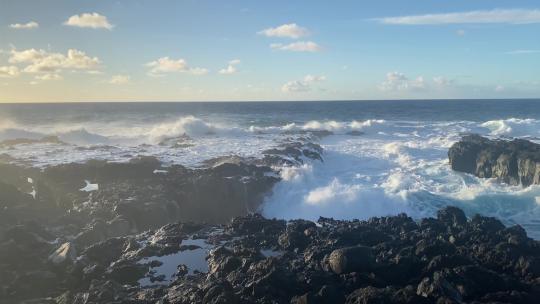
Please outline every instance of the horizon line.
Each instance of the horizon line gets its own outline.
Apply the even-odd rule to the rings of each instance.
[[[142,100],[136,101],[130,100],[120,101],[116,100],[108,101],[45,101],[41,102],[31,101],[4,102],[0,100],[0,105],[32,104],[80,104],[103,103],[276,103],[299,102],[356,102],[379,101],[469,101],[480,101],[503,100],[536,100],[540,101],[540,97],[519,97],[517,98],[431,98],[433,99],[425,98],[418,99],[414,98],[388,99],[342,99],[300,100],[201,100],[197,101],[165,100]]]

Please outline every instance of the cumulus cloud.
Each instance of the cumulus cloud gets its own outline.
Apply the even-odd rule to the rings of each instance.
[[[168,57],[162,57],[145,65],[152,69],[147,73],[151,76],[157,77],[162,76],[166,73],[175,73],[179,72],[186,73],[190,73],[196,75],[203,75],[208,73],[208,69],[198,67],[192,68],[188,66],[186,60],[182,59],[172,59]]]
[[[79,15],[75,15],[71,16],[68,20],[64,22],[64,25],[84,28],[102,29],[100,28],[111,30],[115,25],[110,24],[107,17],[94,12],[95,13],[84,13]]]
[[[282,91],[286,93],[293,92],[307,92],[312,90],[312,88],[313,84],[318,83],[324,81],[327,77],[320,75],[321,76],[307,75],[301,80],[298,80],[290,81],[283,85],[281,89]]]
[[[289,24],[284,24],[277,27],[271,28],[267,28],[257,33],[269,37],[283,37],[296,39],[310,35],[308,29],[299,26],[295,23],[291,23]]]
[[[276,43],[269,45],[273,49],[286,51],[303,52],[317,52],[321,50],[320,46],[314,42],[310,41],[299,41],[294,43],[286,44]]]
[[[383,91],[399,91],[413,89],[424,89],[426,86],[425,80],[421,75],[416,78],[411,80],[405,74],[395,71],[393,72],[389,72],[386,76],[386,80],[379,85],[379,88]]]
[[[0,66],[0,78],[12,78],[16,77],[20,75],[20,71],[18,67],[16,66]]]
[[[96,57],[87,56],[85,52],[74,49],[68,49],[67,54],[48,52],[41,49],[30,49],[19,51],[13,49],[10,53],[9,62],[13,64],[27,64],[23,71],[27,73],[38,73],[55,74],[67,69],[72,70],[90,70],[95,69],[100,65],[100,60]]]
[[[127,84],[130,82],[130,76],[128,75],[113,75],[109,81],[110,84],[120,85]]]
[[[377,21],[384,24],[405,25],[427,25],[450,24],[475,24],[479,23],[483,24],[490,23],[519,24],[525,24],[540,23],[540,9],[494,9],[492,10],[480,10],[464,12],[417,15],[378,18]]]
[[[237,72],[236,66],[242,62],[238,59],[234,59],[234,60],[229,61],[228,65],[226,68],[219,70],[219,73],[224,75],[233,74]]]
[[[38,23],[34,21],[30,21],[30,22],[22,24],[20,23],[10,24],[9,27],[13,29],[34,29],[39,27],[39,25]]]

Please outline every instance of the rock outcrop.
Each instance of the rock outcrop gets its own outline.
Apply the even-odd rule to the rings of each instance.
[[[520,226],[506,227],[496,219],[477,215],[468,220],[459,208],[448,207],[439,211],[438,216],[416,222],[404,214],[361,221],[344,221],[322,218],[317,223],[268,219],[256,214],[236,218],[226,225],[183,223],[168,224],[159,229],[132,236],[113,238],[95,244],[80,252],[77,258],[68,263],[51,263],[46,254],[49,250],[55,251],[52,257],[71,255],[67,243],[56,248],[42,239],[48,235],[38,227],[22,226],[8,233],[0,243],[0,252],[19,250],[20,255],[9,255],[0,268],[3,287],[0,298],[12,303],[31,298],[33,303],[333,303],[536,303],[540,293],[540,243],[528,237]]]
[[[540,184],[540,145],[526,140],[516,139],[510,141],[506,140],[492,140],[476,135],[469,135],[463,137],[460,141],[456,143],[449,149],[448,154],[450,164],[453,170],[472,174],[482,178],[497,178],[506,183],[513,185],[522,185],[526,187],[532,184]]]

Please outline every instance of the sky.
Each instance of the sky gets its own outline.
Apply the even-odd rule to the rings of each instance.
[[[540,5],[538,1],[463,0],[445,1],[432,0],[404,1],[246,1],[166,0],[124,0],[116,1],[76,0],[70,1],[0,0],[0,102],[157,101],[361,100],[380,99],[540,98]]]

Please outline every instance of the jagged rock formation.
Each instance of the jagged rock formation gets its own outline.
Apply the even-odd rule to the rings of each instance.
[[[99,160],[92,160],[85,163],[72,163],[48,167],[43,170],[0,162],[0,236],[11,227],[31,221],[55,230],[60,235],[72,235],[70,241],[77,246],[79,251],[95,243],[114,237],[119,237],[158,228],[168,223],[180,221],[190,221],[220,224],[257,210],[265,197],[280,179],[279,166],[300,163],[305,158],[322,159],[320,146],[307,142],[294,141],[286,143],[269,152],[273,156],[254,159],[235,157],[224,157],[208,161],[203,167],[195,169],[178,165],[166,166],[153,157],[136,157],[126,163],[118,163]]]
[[[8,231],[0,243],[1,252],[19,253],[2,256],[0,298],[15,303],[22,299],[34,298],[33,303],[312,303],[536,303],[540,293],[540,243],[527,237],[520,226],[505,227],[495,218],[476,216],[468,221],[462,211],[452,206],[439,211],[437,219],[429,218],[416,222],[404,214],[361,221],[344,221],[320,218],[317,224],[302,220],[287,222],[253,215],[236,218],[226,225],[213,225],[189,223],[169,224],[158,229],[137,235],[110,239],[93,245],[80,252],[77,259],[67,258],[56,264],[48,256],[48,251],[66,252],[67,244],[46,242],[49,233],[41,228],[24,225]],[[205,269],[193,270],[193,256],[195,252],[203,253],[202,262],[207,263]],[[172,266],[172,277],[161,274],[162,269]],[[190,259],[181,259],[186,252]],[[207,249],[201,250],[203,241]]]
[[[526,140],[516,139],[511,141],[503,140],[492,140],[476,135],[469,135],[463,137],[460,141],[456,143],[449,149],[448,153],[450,164],[453,170],[473,174],[476,176],[484,178],[498,178],[507,184],[528,186],[532,184],[540,184],[540,145]]]

